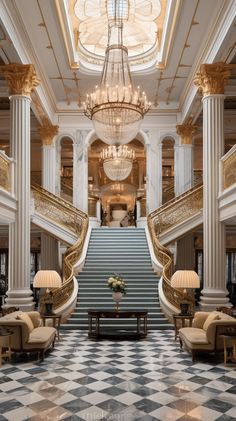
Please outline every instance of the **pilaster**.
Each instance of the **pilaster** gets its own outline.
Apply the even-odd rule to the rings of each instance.
[[[180,138],[180,145],[176,147],[178,150],[178,156],[176,160],[176,170],[175,175],[177,179],[175,193],[177,195],[181,194],[189,189],[193,186],[193,150],[192,139],[197,129],[196,125],[191,124],[191,121],[181,125],[176,125],[176,131]]]
[[[47,123],[39,128],[39,132],[41,136],[42,142],[42,186],[49,191],[55,195],[56,189],[56,152],[54,140],[55,137],[58,133],[58,126]]]
[[[77,133],[76,140],[73,145],[73,205],[83,211],[87,213],[88,209],[88,164],[87,145],[85,145],[85,141],[89,131],[85,130],[78,130]]]
[[[147,207],[147,214],[148,214],[160,206],[162,198],[161,179],[161,174],[160,169],[158,163],[161,159],[160,154],[160,150],[161,150],[158,146],[158,137],[156,132],[149,130],[148,134],[150,141],[150,143],[146,145],[146,185]]]

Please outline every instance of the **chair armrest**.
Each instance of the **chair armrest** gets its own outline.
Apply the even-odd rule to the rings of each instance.
[[[206,331],[206,336],[208,340],[211,344],[213,344],[217,345],[218,341],[219,343],[218,336],[219,336],[227,333],[227,329],[230,327],[232,327],[236,328],[236,320],[229,321],[223,320],[216,320],[211,322]]]

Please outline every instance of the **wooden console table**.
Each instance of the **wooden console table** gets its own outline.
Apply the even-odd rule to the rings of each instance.
[[[88,336],[94,338],[114,336],[117,338],[125,336],[129,339],[130,335],[139,338],[143,338],[147,336],[147,320],[148,310],[124,310],[120,311],[112,310],[96,310],[90,309],[92,310],[88,310],[88,329],[89,327]],[[137,318],[137,327],[136,331],[122,330],[116,330],[112,329],[112,333],[107,332],[103,331],[101,333],[100,326],[100,319],[123,319],[126,318]],[[95,326],[93,326],[93,322],[95,319]]]

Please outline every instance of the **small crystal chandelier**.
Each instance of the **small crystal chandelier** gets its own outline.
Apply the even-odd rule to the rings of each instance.
[[[123,44],[123,21],[128,19],[128,12],[129,4],[128,0],[107,0],[108,28],[108,44],[105,54],[105,58],[100,85],[95,87],[95,92],[87,95],[86,103],[84,103],[85,115],[92,120],[97,136],[106,143],[115,145],[126,144],[135,138],[140,128],[141,122],[145,114],[149,109],[151,105],[147,100],[145,92],[141,92],[139,86],[135,89],[132,83],[128,60],[128,50]]]
[[[125,179],[131,174],[133,160],[135,159],[135,152],[130,148],[125,145],[117,146],[110,146],[102,150],[100,156],[103,161],[103,165],[104,171],[107,176],[110,180],[116,181],[120,181]]]

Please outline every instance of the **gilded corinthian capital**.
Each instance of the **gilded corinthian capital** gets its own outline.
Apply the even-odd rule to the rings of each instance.
[[[196,133],[197,127],[196,125],[193,125],[189,123],[184,123],[186,124],[178,125],[176,126],[176,130],[177,134],[181,137],[181,144],[192,144],[192,138],[195,133]]]
[[[2,71],[7,82],[9,86],[10,94],[13,95],[25,95],[30,96],[32,90],[41,82],[37,79],[35,69],[33,64],[23,65],[24,64],[10,63],[12,64],[4,65],[0,66],[0,71]]]
[[[58,133],[59,126],[58,125],[54,125],[49,124],[41,126],[38,129],[41,136],[42,141],[43,145],[50,145],[53,143],[53,139]]]
[[[198,88],[199,92],[204,96],[209,95],[220,94],[224,94],[224,87],[230,75],[231,71],[233,67],[232,65],[221,62],[209,64],[202,64],[194,79],[194,83]]]

